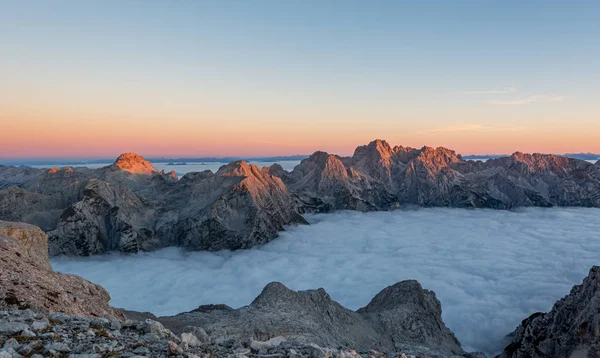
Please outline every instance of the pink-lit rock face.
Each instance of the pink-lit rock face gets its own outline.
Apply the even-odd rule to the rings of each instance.
[[[158,170],[152,166],[152,164],[139,155],[134,153],[122,153],[117,159],[114,164],[114,166],[124,171],[135,174],[151,175],[158,172]]]

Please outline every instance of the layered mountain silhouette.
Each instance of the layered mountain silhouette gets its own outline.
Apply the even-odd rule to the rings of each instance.
[[[571,206],[600,207],[600,166],[581,160],[551,155],[518,153],[484,162],[464,160],[460,155],[450,149],[425,147],[419,149],[399,146],[392,147],[382,139],[357,148],[351,157],[343,157],[319,151],[304,160],[289,173],[277,164],[262,168],[239,160],[222,167],[215,173],[209,171],[189,173],[179,179],[175,173],[160,172],[141,156],[131,153],[122,154],[113,165],[98,169],[78,168],[35,169],[0,165],[0,219],[25,222],[37,225],[49,233],[51,255],[92,255],[114,250],[126,252],[146,251],[174,245],[196,250],[242,249],[271,241],[286,225],[306,223],[301,214],[342,210],[376,211],[393,209],[406,205],[421,206],[508,209],[527,206]]]

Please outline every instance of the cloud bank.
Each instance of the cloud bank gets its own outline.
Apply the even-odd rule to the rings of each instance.
[[[56,270],[78,274],[105,287],[112,296],[111,305],[161,315],[170,315],[196,308],[200,304],[225,303],[235,307],[249,304],[269,281],[279,281],[296,290],[324,287],[336,301],[353,310],[366,305],[373,296],[386,286],[405,279],[418,279],[424,287],[435,291],[442,304],[444,321],[455,333],[465,349],[496,353],[503,347],[502,338],[533,312],[549,310],[555,301],[568,293],[572,285],[580,283],[592,265],[600,263],[600,210],[583,208],[551,209],[525,209],[518,212],[437,208],[370,213],[346,212],[309,216],[312,225],[291,227],[276,240],[264,246],[237,252],[199,252],[187,253],[175,248],[129,256],[115,254],[89,258],[54,258],[53,265]]]

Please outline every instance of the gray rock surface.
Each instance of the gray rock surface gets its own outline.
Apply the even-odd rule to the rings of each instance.
[[[247,345],[240,345],[234,340],[228,339],[216,341],[202,341],[192,333],[184,333],[178,336],[167,330],[170,334],[161,336],[148,331],[148,325],[160,326],[160,323],[149,320],[145,321],[125,320],[118,328],[112,329],[97,324],[93,319],[82,317],[63,315],[59,317],[27,310],[8,309],[0,311],[0,357],[30,357],[34,358],[45,357],[93,358],[114,357],[172,357],[203,358],[224,357],[228,358],[259,357],[325,358],[410,357],[403,353],[391,353],[372,350],[363,352],[337,347],[322,347],[314,343],[305,344],[287,340],[281,336],[264,341],[252,341]],[[44,332],[32,336],[26,328],[33,322],[43,320],[50,322]],[[435,356],[423,355],[424,358]]]
[[[74,275],[66,275],[52,271],[47,252],[48,247],[46,234],[37,227],[21,223],[13,223],[0,221],[0,308],[7,307],[29,308],[44,312],[64,312],[75,315],[90,316],[122,317],[122,313],[108,305],[111,296],[100,286],[92,283]],[[33,329],[37,331],[42,323],[38,323]]]
[[[582,284],[574,286],[569,294],[555,303],[551,311],[546,313],[536,313],[525,319],[517,329],[509,335],[511,342],[499,357],[503,358],[548,357],[600,357],[600,266],[595,266],[590,269],[589,275],[583,280]]]
[[[274,282],[267,285],[262,292],[250,305],[237,309],[222,305],[201,306],[196,310],[169,317],[152,318],[158,320],[174,332],[197,332],[198,327],[205,331],[209,342],[227,342],[232,346],[249,347],[253,350],[268,352],[288,343],[306,346],[333,347],[361,352],[377,351],[386,352],[392,356],[404,354],[426,357],[473,356],[464,351],[453,334],[444,324],[441,318],[441,306],[434,293],[424,289],[415,281],[402,281],[381,291],[367,306],[356,311],[348,310],[337,303],[322,289],[306,291],[292,291],[282,284]],[[127,317],[139,319],[144,318],[143,314],[128,312]]]

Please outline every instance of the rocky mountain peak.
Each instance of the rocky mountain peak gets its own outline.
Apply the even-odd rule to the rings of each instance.
[[[600,166],[600,160],[596,161],[595,165],[598,166]]]
[[[366,145],[360,146],[356,148],[353,157],[359,160],[364,158],[368,158],[380,161],[389,161],[394,154],[394,152],[389,144],[385,140],[377,139]]]
[[[265,286],[260,295],[256,297],[250,306],[257,307],[272,307],[291,306],[299,304],[304,300],[310,300],[318,296],[320,300],[332,301],[330,297],[322,288],[316,290],[300,291],[295,291],[290,289],[283,284],[278,282],[271,282]]]
[[[238,160],[240,161],[235,161],[228,164],[220,167],[216,174],[222,176],[242,176],[247,177],[252,176],[261,171],[256,165],[250,164],[243,160]]]
[[[374,297],[367,306],[361,309],[363,312],[378,311],[389,309],[393,309],[406,304],[414,304],[420,306],[427,306],[428,308],[441,315],[441,306],[433,291],[423,289],[419,282],[415,280],[405,280],[385,288]]]
[[[136,174],[151,175],[155,173],[159,173],[157,169],[153,167],[151,163],[147,161],[141,156],[135,153],[122,153],[116,160],[113,166],[121,170],[131,173]]]
[[[551,311],[547,313],[535,313],[522,321],[521,325],[510,335],[512,343],[508,345],[499,357],[592,357],[600,351],[600,266],[593,266],[590,270],[588,275],[580,285],[575,285],[567,296],[556,302]]]
[[[424,164],[426,167],[434,172],[437,172],[444,168],[453,163],[457,163],[462,161],[461,157],[457,155],[455,151],[442,147],[435,148],[424,146],[421,150],[419,156],[418,154],[417,160],[420,164]]]
[[[520,152],[515,152],[510,157],[510,161],[514,164],[523,166],[523,170],[538,172],[542,171],[561,171],[565,169],[573,159],[565,157],[549,154],[539,154],[541,153],[528,154]]]

